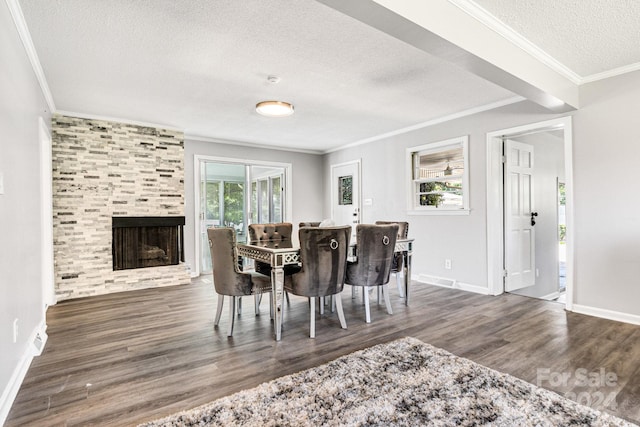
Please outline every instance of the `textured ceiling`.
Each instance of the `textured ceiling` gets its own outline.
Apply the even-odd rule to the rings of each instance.
[[[634,64],[640,63],[640,0],[537,0],[533,1],[495,0],[474,0],[477,4],[539,48],[581,77],[586,77]]]
[[[466,110],[514,98],[513,93],[449,63],[405,43],[314,0],[18,0],[58,111],[164,125],[182,129],[191,136],[320,152],[371,139]],[[481,6],[578,75],[585,76],[640,62],[639,0],[476,0],[463,0]],[[254,109],[256,102],[274,99],[293,103],[297,112],[288,118],[272,119],[259,116]],[[269,75],[279,76],[280,82],[273,85],[266,80]]]
[[[85,0],[21,0],[23,13],[58,110],[162,124],[184,129],[188,134],[284,147],[324,151],[471,108],[513,97],[512,93],[312,0],[136,0],[89,1]],[[275,119],[259,116],[254,109],[256,102],[270,99],[289,101],[295,105],[296,112],[292,117]],[[266,82],[269,75],[279,76],[282,80],[276,85]]]

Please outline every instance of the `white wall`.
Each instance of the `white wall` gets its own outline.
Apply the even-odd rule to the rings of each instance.
[[[374,206],[363,211],[363,222],[370,222],[380,219],[409,220],[410,236],[416,238],[413,262],[413,275],[425,274],[451,278],[483,288],[487,286],[486,186],[486,133],[558,117],[527,101],[439,124],[401,135],[325,155],[324,176],[329,176],[329,165],[362,158],[363,198],[372,198]],[[640,324],[640,215],[640,200],[635,183],[640,182],[640,134],[637,123],[640,116],[640,71],[584,85],[581,89],[581,109],[573,113],[573,150],[575,221],[575,259],[574,310],[591,314]],[[406,216],[405,148],[447,139],[466,134],[470,135],[470,200],[471,212],[469,216]],[[325,216],[330,211],[329,187],[325,193]],[[452,270],[444,270],[444,258],[453,259]]]
[[[534,196],[535,210],[538,214],[535,227],[535,255],[536,269],[538,273],[535,285],[513,292],[521,295],[539,298],[550,295],[558,291],[558,215],[557,178],[564,182],[564,147],[563,132],[543,132],[513,139],[525,143],[533,145],[534,149]]]
[[[20,39],[6,3],[0,1],[0,100],[0,172],[3,176],[4,194],[0,195],[0,401],[0,425],[4,420],[31,356],[30,341],[38,327],[44,322],[40,242],[41,233],[40,216],[40,190],[38,117],[43,117],[49,124],[50,113]],[[17,317],[19,324],[18,342],[13,343],[13,322]]]
[[[581,103],[584,107],[574,115],[574,168],[576,255],[576,290],[575,301],[577,305],[636,315],[636,321],[640,320],[640,192],[637,187],[640,177],[640,70],[632,73],[585,85],[581,92]],[[585,307],[575,307],[580,310]]]
[[[512,105],[432,126],[401,135],[331,153],[325,156],[325,180],[328,180],[330,165],[362,158],[362,199],[373,198],[373,207],[363,207],[362,222],[369,223],[379,220],[405,220],[410,222],[409,235],[415,239],[412,272],[414,276],[423,274],[454,279],[463,283],[479,287],[488,292],[487,277],[486,196],[486,132],[540,121],[555,117],[529,101]],[[448,139],[469,134],[470,214],[449,216],[441,215],[407,215],[407,185],[405,181],[406,165],[405,153],[407,148]],[[325,215],[330,216],[330,195],[325,193]],[[444,259],[452,259],[452,270],[444,269]]]
[[[186,215],[185,234],[185,261],[192,269],[195,264],[194,211],[194,155],[203,155],[238,159],[262,161],[269,161],[292,164],[292,196],[293,204],[291,221],[294,225],[294,234],[299,221],[320,221],[323,217],[323,195],[325,191],[323,177],[322,156],[297,152],[257,148],[210,142],[190,140],[186,135],[185,140],[185,211]]]

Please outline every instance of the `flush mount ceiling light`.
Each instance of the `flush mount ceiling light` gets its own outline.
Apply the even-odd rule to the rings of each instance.
[[[288,116],[294,113],[294,108],[292,104],[286,102],[280,101],[263,101],[256,104],[256,111],[260,114],[264,116],[271,117],[283,117]]]

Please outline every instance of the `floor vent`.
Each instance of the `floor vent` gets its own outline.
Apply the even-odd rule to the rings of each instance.
[[[454,279],[445,278],[433,276],[422,274],[420,274],[418,280],[421,282],[434,285],[446,287],[452,287],[456,284],[456,280]]]
[[[46,343],[48,337],[46,333],[42,332],[38,332],[35,337],[32,344],[33,346],[34,351],[34,355],[37,356],[41,355],[42,352]]]

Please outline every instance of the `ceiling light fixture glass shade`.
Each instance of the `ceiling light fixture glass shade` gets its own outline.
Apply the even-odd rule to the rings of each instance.
[[[271,117],[283,117],[288,116],[294,113],[294,108],[292,104],[286,102],[278,101],[263,101],[256,104],[256,111],[260,114],[264,116]]]

